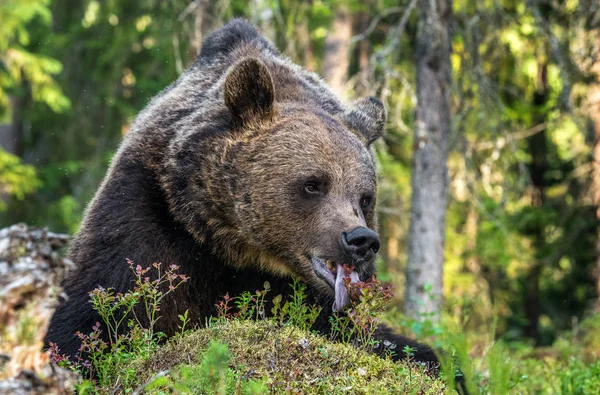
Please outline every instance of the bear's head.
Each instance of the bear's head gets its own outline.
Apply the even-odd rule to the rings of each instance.
[[[341,311],[349,302],[343,278],[349,277],[352,282],[365,280],[374,274],[374,260],[380,244],[375,228],[376,170],[370,144],[382,134],[385,121],[385,111],[381,102],[374,98],[359,99],[351,108],[333,114],[301,100],[279,101],[276,89],[286,89],[285,84],[276,85],[270,71],[262,61],[255,58],[246,58],[231,66],[222,81],[220,97],[229,116],[231,128],[225,136],[216,136],[201,162],[202,174],[197,184],[191,188],[195,196],[185,198],[188,226],[202,242],[207,236],[216,253],[235,265],[252,266],[281,275],[298,277],[334,300],[333,308]],[[197,212],[202,212],[201,220],[209,232],[195,229],[199,221],[193,219]]]

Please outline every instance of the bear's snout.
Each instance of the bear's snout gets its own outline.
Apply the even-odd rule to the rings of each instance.
[[[351,257],[352,261],[357,264],[371,261],[380,248],[380,242],[377,233],[367,227],[359,226],[350,231],[341,233],[341,244],[344,251]]]

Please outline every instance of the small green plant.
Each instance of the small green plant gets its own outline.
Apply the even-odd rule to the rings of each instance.
[[[414,356],[414,351],[415,353],[416,349],[407,345],[403,348],[403,350],[402,351],[409,360]]]
[[[228,368],[228,364],[230,359],[229,351],[227,345],[218,342],[212,341],[209,346],[199,367],[199,372],[202,378],[207,380],[210,388],[212,389],[214,393],[225,394],[226,388],[225,373]]]
[[[313,305],[308,305],[305,303],[306,299],[306,286],[295,279],[291,285],[293,290],[292,295],[292,299],[284,304],[280,311],[281,322],[287,324],[306,330],[310,330],[314,324],[322,309],[321,307]]]
[[[348,318],[344,316],[337,315],[333,315],[328,318],[332,329],[331,331],[330,338],[334,341],[340,341],[343,343],[350,343],[354,335],[355,330],[352,321]]]
[[[179,320],[181,321],[180,332],[179,334],[182,335],[185,333],[186,329],[186,327],[189,323],[190,319],[188,316],[189,311],[187,309],[183,315],[178,315]]]
[[[246,291],[239,296],[234,299],[234,302],[237,308],[236,317],[243,320],[253,318],[255,308],[255,304],[253,302],[255,299],[253,294],[248,291]]]
[[[273,297],[271,313],[274,320],[282,325],[291,325],[306,330],[310,330],[319,315],[322,307],[306,304],[306,299],[305,286],[296,280],[290,285],[292,288],[292,295],[291,299],[284,302],[281,294]],[[268,281],[263,284],[264,290],[257,290],[253,293],[249,292],[245,292],[236,298],[232,297],[227,293],[215,306],[217,310],[217,315],[216,320],[223,319],[232,319],[236,318],[244,320],[249,319],[255,319],[259,320],[267,318],[266,311],[266,295],[271,290]],[[237,311],[233,311],[232,301],[235,305]]]
[[[155,327],[156,323],[160,318],[160,304],[164,298],[190,279],[185,274],[178,274],[179,266],[175,265],[170,265],[167,270],[163,272],[161,263],[152,263],[157,273],[155,279],[151,281],[149,277],[145,276],[151,269],[150,267],[143,269],[138,264],[134,270],[132,260],[127,260],[129,265],[135,276],[135,282],[134,293],[143,304],[143,310],[145,322],[138,317],[135,310],[132,311],[138,328],[145,328],[146,341],[150,348],[155,337]],[[94,302],[92,297],[92,304]]]
[[[190,394],[212,394],[216,395],[235,394],[259,395],[267,392],[267,386],[261,381],[248,378],[248,376],[230,368],[230,353],[227,345],[212,339],[201,357],[199,365],[179,365],[169,377],[161,376],[155,378],[143,388],[152,394],[154,389],[159,393],[164,393],[165,389],[175,393]]]
[[[250,292],[246,291],[236,298],[234,298],[237,309],[236,316],[241,319],[262,319],[266,318],[265,311],[265,296],[270,290],[270,285],[268,281],[263,284],[264,290],[256,290],[254,294]],[[232,299],[226,294],[223,300],[216,305],[218,311],[219,317],[227,317],[228,311],[229,311],[228,302]]]
[[[409,378],[409,383],[413,382],[412,381],[412,370],[410,362],[412,362],[412,358],[414,357],[414,353],[416,349],[406,345],[403,349],[402,351],[406,357],[407,362],[409,362],[408,366]]]

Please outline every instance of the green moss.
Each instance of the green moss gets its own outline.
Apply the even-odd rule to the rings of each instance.
[[[147,360],[135,367],[140,383],[153,383],[146,389],[153,393],[159,393],[170,387],[183,392],[196,393],[259,393],[266,388],[273,392],[325,393],[329,394],[346,393],[370,394],[376,393],[438,394],[452,391],[445,389],[442,382],[423,372],[417,364],[397,363],[361,351],[349,345],[331,342],[324,338],[291,326],[281,327],[271,320],[258,321],[222,320],[207,328],[198,330],[177,338],[161,348]],[[166,372],[157,381],[153,377],[158,372]],[[214,377],[214,371],[220,372],[220,376]]]

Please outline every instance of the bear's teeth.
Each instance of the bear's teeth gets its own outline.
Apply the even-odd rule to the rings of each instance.
[[[333,272],[333,270],[335,267],[332,261],[330,260],[329,260],[326,262],[328,270]]]

